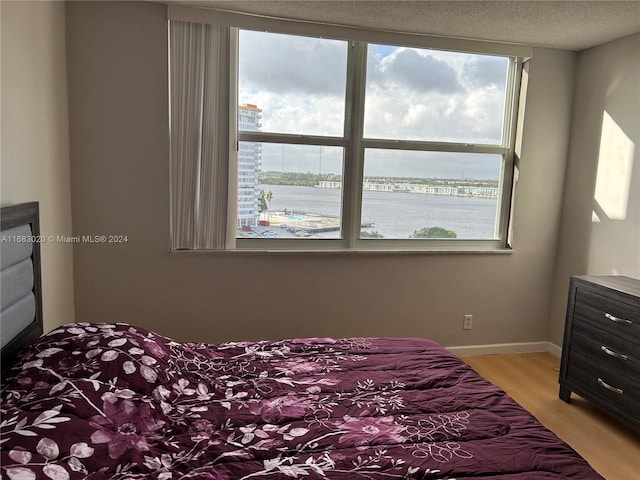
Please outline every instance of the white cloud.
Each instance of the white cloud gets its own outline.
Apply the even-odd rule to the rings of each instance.
[[[365,135],[376,138],[447,141],[475,143],[499,143],[502,129],[505,80],[508,60],[504,58],[420,49],[371,45],[368,54],[367,83],[365,118]],[[241,35],[239,103],[253,103],[263,110],[263,131],[285,133],[341,136],[343,131],[345,100],[347,42],[242,31]],[[317,171],[313,155],[301,155],[301,170]],[[341,170],[342,160],[327,154],[324,172],[331,168]],[[467,160],[458,165],[447,155],[452,170],[476,171]],[[478,178],[493,178],[496,170],[492,168],[477,171]],[[398,171],[409,172],[412,163],[402,162],[397,154]],[[265,149],[265,166],[279,163],[275,156],[269,157]]]
[[[296,93],[288,93],[284,94],[270,91],[262,91],[240,96],[240,104],[248,103],[257,105],[262,110],[263,124],[263,131],[282,133],[289,133],[313,135],[342,136],[344,128],[344,98],[322,95],[307,95]]]
[[[248,31],[242,30],[240,34],[240,70],[241,90],[266,90],[276,93],[289,93],[319,95],[344,96],[346,79],[347,42],[342,41]]]
[[[431,55],[427,51],[401,47],[379,61],[375,57],[369,56],[368,76],[378,88],[386,90],[397,88],[406,88],[416,92],[424,93],[434,91],[444,93],[451,93],[460,89],[456,72],[446,61],[438,59]]]

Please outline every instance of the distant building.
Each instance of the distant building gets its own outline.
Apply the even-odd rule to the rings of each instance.
[[[258,176],[261,170],[262,162],[262,144],[254,142],[240,142],[238,156],[238,201],[237,226],[254,226],[258,224],[259,211],[258,192]],[[261,110],[256,105],[244,104],[238,107],[238,127],[240,131],[261,131]]]
[[[473,186],[453,186],[405,183],[399,183],[368,181],[364,180],[363,185],[363,191],[394,192],[438,195],[461,196],[467,196],[487,198],[498,198],[499,192],[499,187]],[[336,189],[342,188],[342,181],[328,181],[322,180],[315,186],[319,188]]]

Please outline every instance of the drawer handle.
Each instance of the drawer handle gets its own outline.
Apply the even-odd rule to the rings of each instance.
[[[610,356],[620,359],[624,360],[628,360],[628,359],[627,355],[619,353],[616,352],[610,349],[603,345],[600,347],[603,352]]]
[[[612,386],[603,381],[601,378],[597,378],[598,382],[601,386],[610,391],[620,395],[625,394],[623,390]]]
[[[619,318],[609,313],[605,313],[605,317],[610,320],[616,323],[622,324],[630,326],[633,325],[633,322],[629,320]]]

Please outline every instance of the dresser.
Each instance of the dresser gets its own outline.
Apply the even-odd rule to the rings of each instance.
[[[574,392],[598,406],[640,433],[640,280],[621,276],[575,276],[570,278],[570,284],[559,380],[560,386],[559,397],[567,403],[570,399],[570,394]]]

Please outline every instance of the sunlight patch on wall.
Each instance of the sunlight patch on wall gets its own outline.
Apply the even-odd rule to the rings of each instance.
[[[595,200],[609,219],[616,220],[622,220],[626,219],[631,182],[635,145],[607,112],[605,111],[603,115],[595,193]]]

